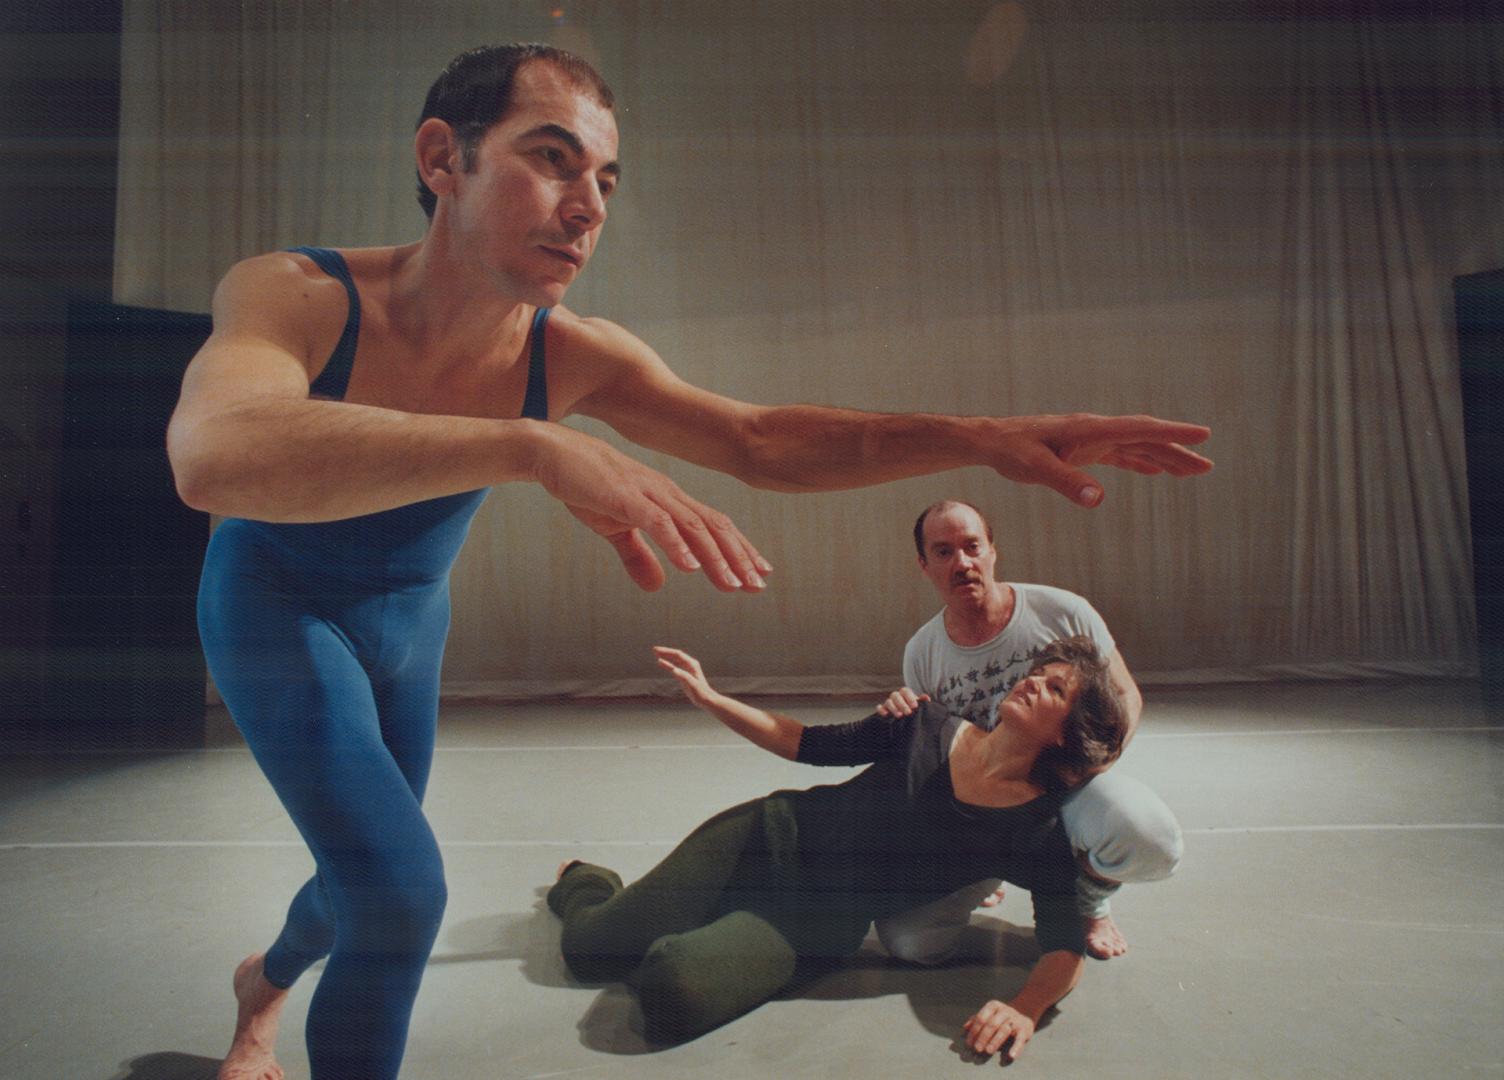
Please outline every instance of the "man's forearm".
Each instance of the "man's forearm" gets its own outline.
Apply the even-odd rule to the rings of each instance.
[[[175,417],[168,434],[168,449],[180,494],[189,505],[217,514],[283,522],[309,522],[341,519],[494,484],[531,477],[545,425],[532,420],[501,420],[416,414],[368,406],[312,400],[273,399],[243,403],[208,418]]]
[[[1019,420],[925,414],[887,414],[805,405],[763,408],[748,425],[746,445],[733,470],[740,479],[754,487],[793,492],[833,490],[870,485],[972,465],[989,464],[989,437],[999,437]]]

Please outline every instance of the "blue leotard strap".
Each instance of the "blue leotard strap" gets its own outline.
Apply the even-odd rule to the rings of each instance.
[[[305,255],[323,270],[344,284],[349,300],[349,313],[342,334],[323,369],[309,388],[312,395],[342,401],[352,371],[359,334],[361,313],[359,297],[347,264],[339,251],[322,247],[298,246],[287,250]],[[551,308],[538,308],[533,319],[527,384],[521,417],[547,421],[549,416],[546,371],[546,325]]]
[[[548,420],[548,400],[546,376],[546,351],[545,328],[551,308],[538,308],[532,324],[530,357],[527,386],[521,416],[525,418]]]
[[[332,249],[309,246],[299,246],[287,250],[305,255],[328,274],[341,282],[345,287],[349,300],[349,314],[340,338],[323,369],[310,387],[311,395],[336,400],[343,400],[353,366],[359,333],[361,313],[359,297],[346,262],[340,253]]]

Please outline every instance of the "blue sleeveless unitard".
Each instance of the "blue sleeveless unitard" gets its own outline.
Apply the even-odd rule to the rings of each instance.
[[[237,726],[313,854],[318,871],[293,899],[283,930],[265,956],[265,975],[275,986],[288,987],[314,962],[329,957],[310,1006],[306,1035],[314,1080],[395,1078],[400,1065],[412,1005],[444,911],[446,892],[439,848],[420,807],[434,750],[442,654],[449,623],[449,572],[486,488],[338,521],[294,525],[228,518],[215,531],[207,552],[197,604],[201,639],[211,673]],[[310,393],[342,400],[355,357],[360,321],[360,301],[344,259],[332,249],[296,248],[346,287],[350,310],[343,334]],[[533,320],[524,418],[547,419],[544,332],[549,309],[540,309]]]

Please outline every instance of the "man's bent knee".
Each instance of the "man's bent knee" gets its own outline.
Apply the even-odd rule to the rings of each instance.
[[[1093,874],[1110,882],[1150,882],[1167,878],[1175,872],[1183,855],[1183,835],[1173,813],[1153,791],[1135,779],[1108,773],[1096,778],[1062,808],[1071,845],[1085,854]]]
[[[964,928],[956,925],[940,926],[915,925],[903,916],[892,919],[880,920],[874,924],[879,941],[891,957],[910,963],[929,966],[937,965],[952,957]]]

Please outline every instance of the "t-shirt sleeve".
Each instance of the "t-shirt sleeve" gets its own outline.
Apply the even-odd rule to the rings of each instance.
[[[845,724],[806,726],[801,735],[796,761],[817,765],[857,765],[904,757],[908,748],[916,714],[906,717],[889,717],[874,713],[861,720]]]
[[[1081,600],[1083,610],[1079,615],[1082,625],[1082,629],[1096,644],[1103,660],[1109,660],[1116,651],[1115,641],[1107,627],[1105,621],[1089,602]]]
[[[1031,592],[1031,598],[1045,631],[1053,636],[1086,635],[1092,639],[1104,659],[1109,659],[1116,651],[1115,641],[1102,617],[1086,599],[1070,591],[1051,586],[1027,585]]]

